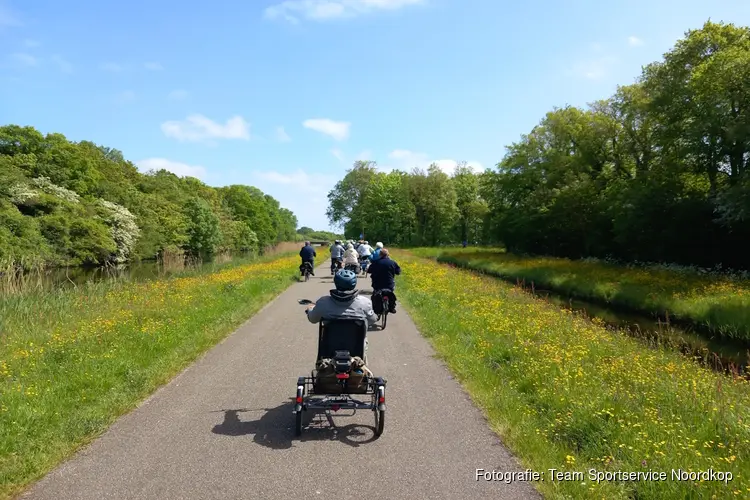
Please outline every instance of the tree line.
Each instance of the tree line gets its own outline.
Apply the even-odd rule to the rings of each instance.
[[[32,127],[9,125],[0,127],[0,268],[19,266],[25,268],[61,265],[102,265],[169,256],[188,256],[209,259],[220,253],[259,252],[279,242],[298,240],[296,216],[271,196],[254,187],[239,185],[214,188],[193,177],[180,177],[165,170],[142,173],[117,150],[97,145],[89,141],[71,142],[58,132],[44,135]]]
[[[424,171],[382,173],[373,162],[357,162],[329,194],[328,217],[332,223],[344,225],[347,237],[358,236],[362,227],[397,245],[436,245],[466,240],[489,244],[501,243],[514,252],[571,257],[607,257],[630,261],[652,261],[741,268],[750,267],[750,254],[746,248],[750,235],[750,28],[707,21],[701,29],[688,31],[661,60],[645,66],[635,84],[619,87],[612,96],[582,108],[570,106],[552,109],[532,130],[507,148],[505,156],[495,169],[474,173],[461,164],[451,177],[433,165]]]

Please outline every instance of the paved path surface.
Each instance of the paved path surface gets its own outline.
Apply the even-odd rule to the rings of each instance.
[[[294,498],[421,499],[540,498],[529,482],[475,481],[476,469],[508,471],[521,469],[490,430],[482,416],[433,353],[402,308],[389,318],[386,330],[371,332],[368,354],[373,372],[387,379],[387,408],[384,434],[374,440],[372,411],[361,411],[353,416],[332,414],[333,427],[324,414],[306,418],[302,437],[295,438],[292,405],[297,377],[309,374],[317,348],[317,325],[308,323],[298,299],[315,300],[333,287],[328,264],[324,263],[309,282],[295,284],[219,345],[130,414],[121,418],[98,440],[31,488],[23,498],[64,500],[85,499],[283,499]],[[360,281],[363,291],[370,292],[369,279]]]

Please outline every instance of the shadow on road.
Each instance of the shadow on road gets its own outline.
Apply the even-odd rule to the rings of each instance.
[[[220,410],[224,415],[224,421],[213,428],[212,433],[229,436],[243,436],[254,433],[254,443],[273,449],[288,449],[292,447],[294,441],[337,441],[355,447],[371,442],[376,440],[373,426],[354,423],[342,426],[336,426],[331,415],[309,411],[303,413],[303,432],[299,438],[294,435],[293,399],[288,402],[271,409],[230,409]],[[240,419],[240,413],[251,413],[264,413],[256,420],[244,421]],[[340,415],[335,420],[340,421],[347,418],[351,413]]]

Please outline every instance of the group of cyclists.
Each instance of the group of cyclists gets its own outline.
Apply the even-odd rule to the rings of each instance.
[[[391,259],[389,251],[384,247],[382,242],[377,242],[374,250],[366,240],[350,240],[343,244],[341,240],[336,240],[330,248],[331,260],[331,274],[335,275],[334,282],[336,289],[331,291],[331,297],[324,297],[330,304],[324,308],[342,309],[333,317],[347,317],[353,314],[372,323],[373,307],[364,312],[360,311],[362,302],[353,300],[359,294],[356,289],[357,275],[362,271],[371,275],[372,281],[373,295],[371,300],[366,302],[373,304],[376,315],[380,313],[378,309],[379,299],[383,294],[388,294],[389,313],[396,313],[395,276],[401,273],[399,265]],[[310,242],[306,241],[299,254],[302,260],[299,271],[304,272],[304,266],[314,269],[314,260],[317,254]],[[350,310],[354,305],[357,311]],[[312,317],[318,317],[317,312]],[[329,318],[332,314],[326,314]]]
[[[370,263],[376,259],[375,254],[383,247],[382,243],[378,242],[374,250],[367,241],[363,240],[357,241],[351,240],[347,242],[345,246],[340,240],[336,240],[330,249],[331,255],[331,274],[334,274],[338,269],[343,268],[350,270],[358,274],[358,273],[366,270]]]

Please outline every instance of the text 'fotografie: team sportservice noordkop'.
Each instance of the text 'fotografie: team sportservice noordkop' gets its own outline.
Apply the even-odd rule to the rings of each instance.
[[[556,469],[549,469],[544,472],[533,471],[529,469],[517,472],[476,469],[476,480],[499,481],[510,483],[517,481],[544,481],[545,477],[552,481],[585,481],[587,476],[590,481],[598,483],[604,481],[665,481],[669,480],[676,481],[718,481],[726,483],[732,481],[734,475],[730,472],[715,471],[711,469],[704,471],[687,471],[680,469],[672,469],[670,473],[650,470],[633,472],[619,471],[599,471],[595,469],[590,469],[585,473],[581,471],[563,471]]]

